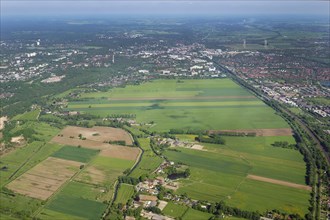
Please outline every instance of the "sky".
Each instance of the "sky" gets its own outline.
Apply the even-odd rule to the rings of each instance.
[[[296,1],[278,0],[261,0],[257,1],[243,0],[239,0],[225,1],[221,0],[205,1],[194,0],[188,1],[183,0],[141,1],[137,0],[125,1],[106,0],[100,1],[77,0],[73,1],[64,0],[60,1],[52,0],[39,0],[35,1],[23,0],[18,1],[12,0],[1,0],[1,16],[51,16],[98,15],[136,14],[156,14],[205,15],[236,15],[279,14],[302,15],[329,15],[329,11],[330,5],[329,1],[305,0]]]

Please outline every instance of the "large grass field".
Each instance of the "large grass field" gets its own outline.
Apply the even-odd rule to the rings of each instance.
[[[211,80],[186,80],[180,83],[175,80],[158,80],[137,86],[128,86],[125,88],[118,88],[105,92],[86,93],[82,94],[82,98],[89,98],[76,102],[69,102],[68,110],[75,110],[103,116],[114,114],[136,114],[136,118],[138,122],[149,122],[154,121],[155,125],[149,129],[157,131],[167,131],[174,128],[187,129],[242,129],[265,128],[284,128],[288,127],[284,120],[275,114],[273,110],[244,89],[239,86],[229,79],[215,79]]]
[[[139,177],[142,175],[148,175],[150,174],[162,163],[163,159],[162,159],[153,152],[150,145],[150,139],[146,138],[139,138],[138,140],[142,149],[144,150],[140,163],[138,165],[133,171],[130,175],[130,176],[138,178]]]
[[[178,194],[186,193],[191,197],[195,199],[217,202],[224,199],[230,205],[244,209],[253,211],[257,210],[262,211],[269,209],[277,208],[284,211],[303,215],[307,212],[309,191],[252,180],[246,178],[247,174],[251,174],[281,180],[304,185],[305,166],[302,157],[298,151],[291,149],[276,148],[270,145],[276,140],[281,141],[295,142],[292,137],[225,137],[226,145],[205,144],[206,151],[202,151],[180,148],[177,149],[181,152],[171,151],[166,151],[165,154],[169,160],[177,162],[182,162],[189,165],[191,170],[191,175],[189,179],[181,180],[181,185],[177,192]]]
[[[126,204],[129,199],[133,196],[134,192],[134,186],[132,185],[124,184],[120,184],[119,191],[118,189],[117,196],[115,202],[115,203],[119,203]]]
[[[185,220],[207,220],[211,217],[213,216],[213,215],[209,213],[203,212],[190,208],[189,208],[187,212],[184,215],[182,219]]]
[[[76,161],[86,163],[94,156],[98,154],[98,152],[100,151],[91,149],[78,147],[68,146],[64,146],[53,154],[50,156],[63,159]]]
[[[15,116],[12,120],[16,120],[29,121],[36,121],[39,115],[40,111],[40,109],[36,109],[38,110],[35,110],[21,114]]]
[[[174,217],[175,218],[179,218],[181,217],[187,212],[188,208],[188,207],[178,204],[177,204],[173,202],[168,202],[168,203],[164,209],[163,208],[163,213],[168,216]]]
[[[89,167],[93,167],[93,169],[94,169],[92,173],[88,171],[88,168],[86,169],[78,176],[79,180],[88,183],[93,184],[97,184],[105,186],[112,186],[119,176],[122,175],[125,170],[132,167],[134,163],[134,161],[115,158],[99,156],[98,156],[90,162]],[[94,178],[93,174],[99,174],[96,176],[101,177],[97,182],[94,179]]]
[[[56,212],[63,213],[69,215],[76,216],[87,219],[96,220],[100,219],[107,205],[100,202],[98,202],[82,198],[66,195],[59,195],[53,200],[51,202],[46,208]],[[54,215],[54,219],[58,219],[59,216]]]

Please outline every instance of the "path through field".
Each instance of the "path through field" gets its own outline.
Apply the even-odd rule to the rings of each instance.
[[[249,179],[257,180],[259,181],[271,183],[281,185],[290,187],[300,189],[302,189],[310,191],[313,189],[310,186],[298,184],[293,183],[285,181],[273,179],[259,176],[249,174],[247,177]]]

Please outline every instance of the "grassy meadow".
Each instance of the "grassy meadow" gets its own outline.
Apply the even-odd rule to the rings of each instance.
[[[167,131],[174,128],[185,129],[243,129],[266,128],[284,128],[288,127],[284,120],[275,114],[273,110],[251,94],[246,90],[242,88],[229,79],[216,79],[206,80],[186,80],[182,81],[170,80],[158,80],[142,84],[138,86],[128,86],[125,88],[116,88],[106,92],[83,93],[81,96],[81,101],[70,102],[68,106],[68,110],[72,110],[86,112],[105,117],[112,114],[135,114],[138,122],[145,123],[152,122],[156,123],[149,129],[156,131]]]
[[[138,178],[142,175],[147,175],[152,173],[163,161],[163,159],[162,159],[153,152],[150,146],[150,139],[146,138],[139,138],[138,140],[141,146],[141,147],[144,151],[142,158],[140,162],[130,175],[131,176],[137,178]]]
[[[302,156],[297,150],[289,149],[276,148],[270,145],[275,141],[287,141],[294,144],[294,139],[291,137],[225,137],[226,145],[204,144],[206,151],[201,151],[182,148],[177,148],[179,151],[166,151],[165,154],[169,160],[183,163],[189,165],[191,172],[191,176],[187,179],[183,179],[177,193],[187,193],[191,198],[216,202],[223,200],[230,205],[244,209],[253,211],[257,210],[262,211],[276,207],[280,210],[293,213],[294,212],[304,215],[307,211],[309,194],[309,191],[247,179],[246,175],[251,174],[281,180],[304,185],[305,166]],[[181,138],[188,138],[191,136],[181,136]]]
[[[116,203],[126,204],[129,199],[134,195],[134,186],[132,185],[124,184],[120,184],[119,191],[118,189],[117,196],[115,202]]]
[[[64,146],[53,154],[50,156],[63,159],[76,161],[85,163],[90,161],[92,157],[98,154],[99,152],[100,151],[96,150],[85,148],[69,146]]]

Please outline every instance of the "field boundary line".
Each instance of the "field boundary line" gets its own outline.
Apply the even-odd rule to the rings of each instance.
[[[248,173],[247,179],[250,179],[258,181],[270,183],[278,185],[286,186],[288,187],[300,189],[311,191],[312,189],[312,187],[306,185],[298,184],[286,181],[279,180],[265,177],[249,174]]]

